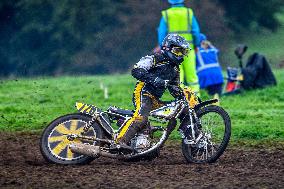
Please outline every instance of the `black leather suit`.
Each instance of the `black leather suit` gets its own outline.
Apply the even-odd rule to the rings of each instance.
[[[132,76],[138,80],[134,92],[133,97],[133,101],[135,108],[135,112],[132,118],[127,121],[124,124],[121,130],[120,130],[116,142],[122,142],[127,144],[135,135],[139,130],[143,129],[147,122],[150,111],[159,107],[163,106],[165,103],[159,100],[167,88],[168,88],[172,96],[176,98],[183,96],[183,92],[179,85],[180,84],[179,77],[179,64],[170,61],[164,53],[162,50],[162,52],[154,54],[150,56],[146,56],[140,59],[139,63],[136,63],[132,71]],[[180,117],[181,119],[181,128],[186,129],[189,122],[189,118],[185,112],[183,112]],[[165,87],[166,85],[165,80],[168,80],[169,87]]]

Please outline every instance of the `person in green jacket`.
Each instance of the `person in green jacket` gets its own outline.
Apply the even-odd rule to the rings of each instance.
[[[192,9],[188,8],[184,6],[184,0],[167,0],[172,6],[168,9],[162,11],[162,15],[159,26],[158,31],[158,39],[160,47],[165,36],[169,33],[176,33],[184,37],[190,44],[192,49],[197,49],[200,44],[199,37],[200,31],[198,23]],[[192,50],[187,57],[184,58],[184,61],[180,67],[180,76],[181,86],[184,87],[186,85],[190,87],[198,94],[199,92],[199,88],[198,77],[196,71],[196,56],[194,51]],[[157,47],[156,50],[157,52]]]

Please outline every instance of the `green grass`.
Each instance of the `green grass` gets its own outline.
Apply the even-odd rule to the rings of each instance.
[[[95,105],[104,109],[107,109],[109,105],[115,105],[123,108],[132,109],[132,94],[135,84],[135,80],[129,75],[113,75],[111,76],[95,76],[73,77],[44,78],[32,79],[2,80],[0,86],[0,131],[40,131],[50,122],[57,117],[64,114],[76,112],[74,105],[76,101],[81,101]],[[256,142],[259,141],[284,141],[284,70],[276,70],[276,74],[278,81],[278,86],[264,89],[246,92],[240,95],[223,97],[220,104],[229,112],[232,122],[232,143],[238,143],[244,141]],[[100,88],[100,82],[109,87],[109,99],[104,99],[103,91]],[[171,138],[179,138],[176,131]],[[168,93],[163,99],[171,99]],[[209,98],[203,93],[203,99]]]
[[[75,112],[74,106],[76,101],[83,101],[86,103],[94,104],[105,109],[111,104],[115,104],[124,108],[131,107],[131,95],[135,81],[128,76],[124,75],[113,75],[115,76],[77,77],[43,78],[33,79],[5,80],[1,82],[0,89],[0,130],[7,130],[16,131],[36,129],[41,129],[49,122],[56,117],[63,114]],[[100,88],[100,82],[107,86],[108,86],[110,99],[105,100],[103,91]]]

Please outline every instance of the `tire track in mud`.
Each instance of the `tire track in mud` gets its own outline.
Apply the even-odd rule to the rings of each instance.
[[[174,143],[169,144],[162,149],[160,157],[152,161],[129,163],[101,157],[88,165],[78,166],[65,166],[50,164],[43,159],[39,151],[39,136],[35,134],[22,134],[0,133],[0,188],[107,188],[284,188],[284,153],[283,149],[266,150],[264,149],[246,149],[228,148],[224,155],[216,163],[204,165],[187,164],[181,152],[180,144]]]

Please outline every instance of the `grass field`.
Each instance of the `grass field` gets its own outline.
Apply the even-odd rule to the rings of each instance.
[[[132,94],[135,84],[135,80],[128,75],[113,75],[111,76],[95,76],[73,77],[44,78],[30,79],[2,80],[0,86],[0,131],[40,131],[51,121],[55,118],[64,114],[76,112],[74,106],[76,101],[81,101],[96,105],[106,110],[109,105],[115,105],[123,108],[132,109]],[[232,121],[232,142],[241,142],[250,141],[252,144],[260,141],[284,141],[284,69],[275,71],[278,81],[278,86],[259,90],[246,92],[240,95],[223,97],[221,104],[230,114]],[[104,100],[104,94],[100,87],[101,83],[109,88],[109,98]],[[172,98],[167,94],[162,98],[167,100]],[[203,93],[202,97],[205,101],[208,97]],[[178,138],[178,134],[174,132],[173,138]]]

